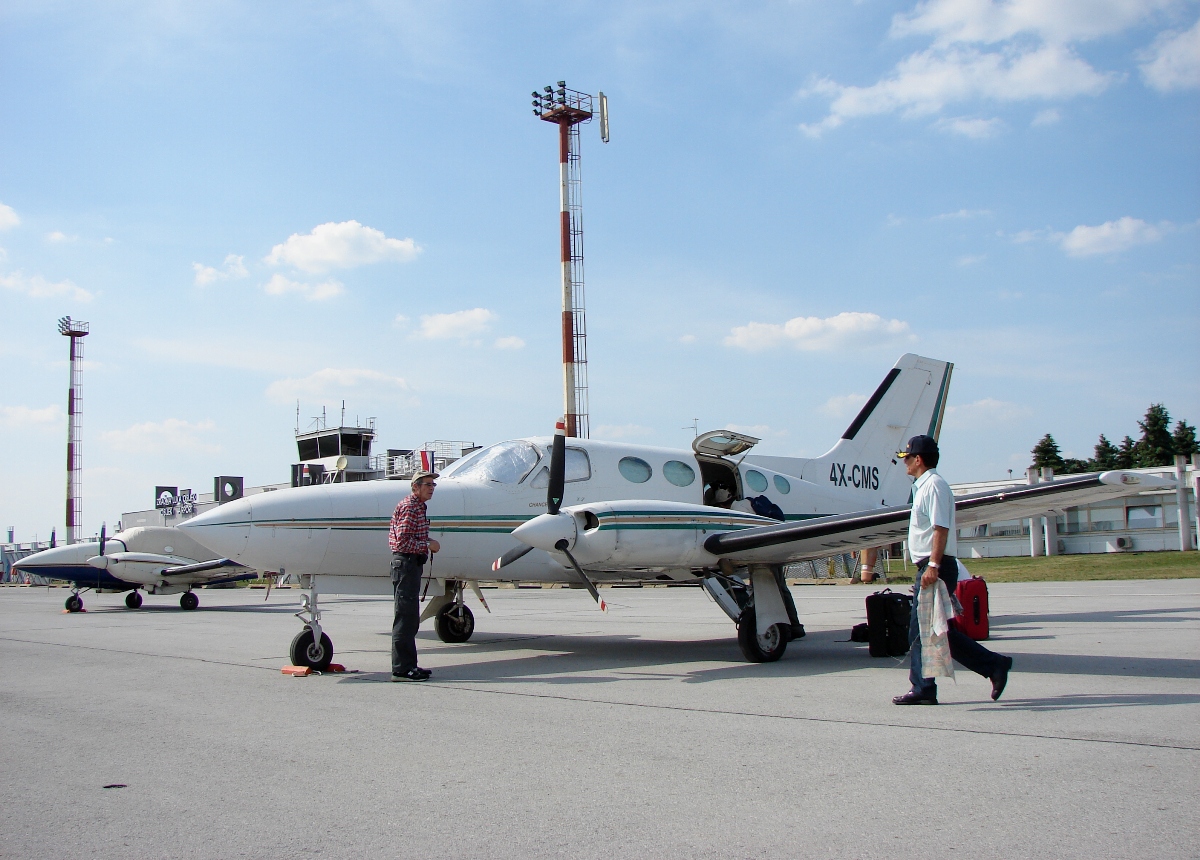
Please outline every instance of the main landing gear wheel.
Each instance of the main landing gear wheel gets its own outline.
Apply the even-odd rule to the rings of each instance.
[[[298,666],[306,666],[318,671],[324,671],[328,669],[333,657],[333,648],[331,639],[322,632],[319,643],[315,641],[311,628],[306,626],[292,641],[289,654],[292,664]]]
[[[71,594],[66,600],[64,606],[67,611],[73,613],[83,611],[84,605],[81,597],[77,594]]]
[[[199,599],[193,592],[187,591],[182,594],[180,598],[180,605],[183,610],[193,610],[197,608],[199,604]]]
[[[138,609],[142,606],[143,600],[139,591],[133,590],[126,595],[125,602],[128,609]]]
[[[467,642],[473,633],[475,623],[473,614],[467,606],[455,603],[450,603],[440,609],[435,618],[435,630],[440,640],[447,643],[457,644]]]
[[[759,663],[772,662],[779,660],[785,652],[790,631],[780,624],[773,625],[762,635],[758,634],[754,607],[748,607],[742,612],[738,625],[738,644],[744,656],[751,662]]]

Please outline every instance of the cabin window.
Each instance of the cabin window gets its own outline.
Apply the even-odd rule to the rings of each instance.
[[[497,444],[484,449],[473,456],[459,468],[453,471],[453,477],[460,480],[479,481],[487,481],[505,484],[517,484],[527,476],[540,459],[539,451],[530,443],[522,441],[511,441]]]
[[[672,460],[665,463],[663,469],[663,474],[669,482],[678,487],[687,487],[693,483],[695,479],[695,471],[688,465],[680,461]]]
[[[765,476],[760,472],[756,470],[748,470],[745,474],[745,479],[747,484],[752,491],[761,493],[767,489],[767,481]]]
[[[565,451],[565,482],[577,482],[589,480],[591,476],[590,463],[587,453],[581,449],[568,447]],[[549,481],[549,470],[548,465],[540,468],[529,486],[536,489],[544,489],[548,487]]]
[[[652,477],[652,467],[645,461],[636,457],[623,457],[618,464],[618,468],[621,474],[629,481],[635,483],[645,483]]]
[[[784,477],[776,474],[773,478],[773,482],[777,490],[782,494],[789,494],[791,489],[790,482]]]

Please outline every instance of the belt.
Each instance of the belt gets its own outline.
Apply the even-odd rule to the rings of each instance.
[[[409,553],[397,552],[393,554],[406,559],[413,559],[417,560],[421,563],[424,564],[427,559],[427,555],[419,553]]]

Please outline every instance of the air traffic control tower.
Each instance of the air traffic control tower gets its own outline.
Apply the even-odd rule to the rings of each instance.
[[[378,462],[372,462],[371,447],[376,437],[374,418],[368,418],[364,427],[341,426],[332,428],[326,426],[323,418],[318,418],[316,429],[303,432],[297,431],[295,436],[299,462],[292,465],[291,486],[296,487],[327,483],[340,483],[382,479],[385,473]]]

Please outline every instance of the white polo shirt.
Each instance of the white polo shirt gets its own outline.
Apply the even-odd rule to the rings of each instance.
[[[927,558],[931,555],[935,525],[946,528],[948,532],[945,555],[957,557],[954,499],[950,486],[934,469],[928,469],[916,481],[908,534],[908,549],[910,557],[915,561]]]

